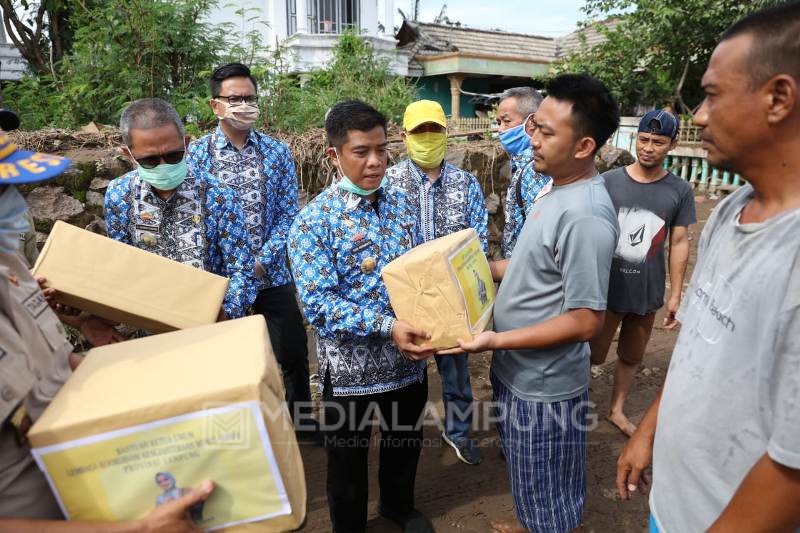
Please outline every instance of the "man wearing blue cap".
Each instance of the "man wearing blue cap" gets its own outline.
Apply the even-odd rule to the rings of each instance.
[[[663,168],[664,159],[677,144],[679,121],[666,109],[647,112],[640,122],[636,142],[637,160],[629,166],[604,173],[606,187],[617,211],[620,229],[619,241],[612,264],[608,294],[608,304],[603,327],[591,343],[592,363],[596,365],[604,362],[617,329],[621,325],[617,350],[618,358],[608,420],[629,437],[637,427],[624,415],[624,404],[634,382],[637,369],[642,360],[653,327],[655,314],[664,304],[666,270],[665,243],[669,236],[669,271],[671,288],[664,325],[668,329],[674,329],[678,323],[675,317],[681,301],[681,294],[689,253],[688,226],[696,222],[694,196],[690,184]]]
[[[90,532],[139,531],[143,530],[198,531],[186,517],[186,511],[209,496],[213,487],[208,481],[192,491],[180,500],[161,507],[142,521],[116,524],[66,522],[45,478],[32,459],[26,436],[27,432],[68,378],[80,359],[74,355],[59,318],[84,329],[93,319],[60,316],[54,313],[39,285],[17,255],[20,233],[26,230],[27,203],[15,186],[49,180],[64,172],[69,165],[69,160],[61,157],[19,150],[0,128],[0,531],[33,532],[85,531]],[[4,127],[6,117],[0,117]]]

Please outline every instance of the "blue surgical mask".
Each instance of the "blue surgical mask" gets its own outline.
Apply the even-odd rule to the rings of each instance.
[[[14,254],[18,251],[22,235],[30,231],[30,226],[27,220],[23,216],[28,209],[27,203],[15,186],[8,186],[6,190],[0,195],[0,253],[9,254]]]
[[[175,189],[184,181],[187,175],[187,165],[185,159],[178,163],[172,164],[163,163],[151,169],[147,169],[143,167],[139,166],[138,171],[142,180],[159,190],[168,191]]]
[[[530,116],[530,114],[522,124],[499,133],[498,137],[504,149],[509,155],[514,156],[519,154],[531,146],[531,138],[525,130],[525,125]]]
[[[339,167],[340,180],[337,185],[341,189],[360,196],[368,196],[374,193],[388,184],[388,179],[384,176],[378,188],[370,190],[364,189],[355,184],[345,175],[340,162]],[[339,155],[338,150],[334,149],[337,156],[337,160],[339,160]]]

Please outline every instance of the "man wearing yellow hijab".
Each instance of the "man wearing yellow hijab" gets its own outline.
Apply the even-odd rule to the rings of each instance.
[[[440,104],[429,100],[420,100],[411,104],[406,108],[403,120],[403,137],[409,157],[387,170],[390,186],[404,190],[415,208],[424,242],[469,228],[476,229],[486,252],[488,238],[486,209],[482,190],[476,177],[444,160],[447,148],[447,120]],[[473,411],[473,398],[470,382],[467,355],[449,356],[437,356],[436,361],[442,382],[445,423],[443,438],[455,451],[460,460],[471,465],[479,464],[482,458],[480,450],[469,434]]]

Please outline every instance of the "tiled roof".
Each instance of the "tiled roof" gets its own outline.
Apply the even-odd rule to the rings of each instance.
[[[590,48],[604,41],[605,37],[601,31],[596,26],[604,26],[609,29],[613,30],[619,23],[619,19],[615,18],[610,18],[598,23],[592,24],[556,39],[556,57],[562,57],[581,50],[582,44],[581,35],[585,36],[586,48]]]
[[[457,52],[470,55],[509,57],[530,61],[553,61],[556,56],[556,40],[550,37],[506,32],[497,30],[493,31],[436,24],[405,21],[398,34],[399,46],[411,50],[415,56],[438,55]]]

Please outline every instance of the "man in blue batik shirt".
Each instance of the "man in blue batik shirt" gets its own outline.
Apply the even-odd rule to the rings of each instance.
[[[125,154],[138,166],[134,170],[112,181],[105,195],[105,220],[109,237],[167,258],[229,278],[229,284],[220,317],[236,318],[242,316],[255,298],[254,280],[252,276],[253,257],[250,250],[243,214],[232,190],[220,184],[210,176],[200,176],[198,171],[188,171],[184,158],[186,146],[182,122],[174,107],[160,99],[152,98],[134,101],[123,111],[120,122]]]
[[[295,289],[286,256],[286,241],[289,229],[298,210],[298,186],[293,159],[287,146],[252,127],[259,115],[257,87],[248,67],[237,62],[217,68],[210,77],[211,107],[220,122],[215,131],[191,143],[187,157],[189,165],[211,174],[235,191],[244,211],[254,255],[258,294],[253,306],[254,311],[263,315],[266,319],[274,352],[282,370],[287,404],[298,429],[308,429],[297,434],[303,438],[314,439],[314,424],[310,423],[311,404],[307,339],[302,317],[295,296]]]
[[[421,418],[427,398],[426,358],[434,353],[427,341],[428,334],[395,317],[380,272],[390,261],[412,249],[419,242],[416,213],[400,191],[386,188],[385,172],[388,160],[385,117],[364,102],[350,101],[337,104],[329,112],[325,124],[329,144],[328,155],[338,168],[340,179],[301,210],[291,229],[288,247],[292,268],[307,318],[316,330],[320,380],[323,389],[328,500],[333,532],[365,531],[368,499],[368,453],[375,409],[380,411],[382,417],[379,461],[380,513],[408,531],[433,532],[430,522],[414,508],[414,486],[422,439]]]
[[[487,222],[488,216],[481,187],[476,177],[444,160],[447,147],[447,121],[440,103],[428,100],[420,100],[409,105],[404,113],[403,124],[403,136],[409,158],[387,170],[390,185],[403,190],[416,210],[424,243],[468,228],[474,228],[478,233],[485,253],[488,239]],[[436,355],[436,363],[442,383],[445,424],[443,438],[455,451],[458,458],[466,464],[477,465],[482,459],[480,449],[468,435],[473,415],[473,397],[471,388],[467,355]]]
[[[532,123],[532,119],[543,99],[542,95],[535,89],[525,86],[508,89],[502,93],[497,112],[497,122],[499,126],[499,139],[503,147],[509,155],[511,162],[512,177],[507,190],[505,208],[505,224],[503,233],[502,252],[504,258],[510,258],[529,211],[537,195],[552,182],[550,177],[537,173],[534,168],[534,157],[530,135],[527,129]]]

